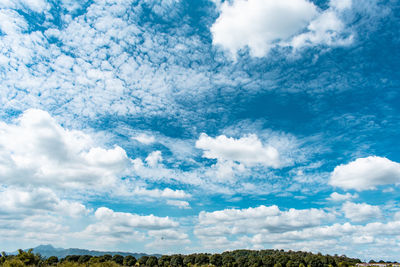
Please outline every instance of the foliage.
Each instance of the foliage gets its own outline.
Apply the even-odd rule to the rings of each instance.
[[[108,254],[100,256],[80,255],[69,255],[61,259],[53,256],[46,259],[41,258],[40,255],[32,253],[32,250],[25,251],[19,250],[17,255],[6,255],[4,252],[0,257],[0,266],[9,267],[16,267],[33,266],[44,267],[49,266],[56,267],[87,267],[91,266],[98,267],[142,266],[147,267],[179,267],[194,266],[198,267],[203,266],[232,267],[326,267],[353,267],[357,263],[362,262],[358,259],[354,259],[344,256],[315,254],[307,252],[296,251],[270,250],[262,250],[258,251],[250,250],[239,250],[223,252],[222,254],[213,254],[201,253],[186,255],[174,254],[176,255],[164,255],[158,258],[154,256],[142,256],[138,260],[132,256],[122,256],[117,254],[113,256]]]
[[[135,257],[130,255],[129,255],[125,257],[124,256],[123,265],[126,266],[133,266],[135,265],[137,261]]]

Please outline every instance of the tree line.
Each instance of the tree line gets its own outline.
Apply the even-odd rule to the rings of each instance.
[[[308,252],[276,250],[237,250],[224,252],[220,254],[198,253],[186,255],[179,254],[171,255],[162,255],[161,257],[149,256],[143,256],[137,259],[133,256],[110,255],[106,254],[101,256],[79,255],[69,255],[60,259],[54,256],[47,258],[41,257],[41,254],[33,254],[32,249],[27,251],[19,250],[17,255],[7,255],[3,252],[0,258],[0,266],[9,267],[39,266],[78,267],[85,267],[89,266],[102,267],[136,266],[151,267],[178,267],[205,266],[238,267],[338,267],[349,267],[361,262],[359,259],[351,258],[344,256],[315,254]]]

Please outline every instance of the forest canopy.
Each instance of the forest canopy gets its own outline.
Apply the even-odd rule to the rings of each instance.
[[[186,255],[177,254],[171,255],[163,255],[159,257],[153,256],[143,256],[137,259],[133,256],[129,255],[127,256],[106,254],[101,256],[81,255],[69,255],[60,259],[55,256],[46,258],[38,254],[34,254],[31,249],[27,251],[19,250],[17,255],[7,255],[3,252],[0,258],[0,266],[14,267],[25,266],[64,266],[69,267],[92,266],[105,266],[109,267],[128,266],[138,266],[159,267],[198,266],[255,267],[259,266],[272,267],[343,267],[354,266],[362,261],[344,256],[315,254],[308,252],[276,250],[243,250],[227,251],[220,254],[199,253]]]

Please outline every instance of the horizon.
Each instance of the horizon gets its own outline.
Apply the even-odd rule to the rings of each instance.
[[[149,256],[152,255],[156,255],[160,256],[165,255],[177,255],[175,254],[170,254],[150,253],[151,254],[141,252],[139,251],[107,251],[93,250],[82,248],[76,247],[64,248],[60,247],[56,247],[51,244],[42,244],[35,247],[32,247],[23,249],[24,251],[28,251],[29,249],[33,249],[33,253],[37,253],[41,254],[39,252],[35,252],[35,249],[41,248],[46,247],[51,247],[52,249],[69,250],[81,250],[91,252],[100,252],[116,254],[116,253],[131,254],[144,254]],[[371,259],[367,261],[368,260],[359,259],[363,262],[360,263],[367,263],[371,260],[375,260],[375,263],[379,263],[380,259]],[[321,254],[324,255],[328,255],[333,256],[338,255],[347,257],[347,255],[336,253],[334,254]],[[17,250],[18,251],[6,252],[5,251],[6,255],[10,255],[10,253],[16,253],[19,251]],[[287,250],[282,250],[285,252],[299,252],[299,251]],[[196,253],[200,253],[213,254],[215,253],[209,252],[193,252]],[[396,263],[399,261],[386,261],[386,263]],[[251,251],[252,249],[234,249],[237,250],[249,250]],[[231,252],[235,250],[225,250],[227,251],[222,251],[225,252]],[[301,251],[302,252],[312,253],[314,252],[306,251]],[[180,254],[183,255],[190,255],[190,253],[188,254]],[[70,255],[76,255],[78,254],[67,254]],[[252,250],[254,251],[259,251],[261,250]],[[273,249],[276,250],[281,250],[279,249]],[[321,252],[317,252],[316,254],[320,253]],[[80,254],[78,255],[83,255],[84,254]],[[263,250],[267,250],[269,249],[265,249]]]
[[[0,204],[0,249],[7,251],[49,243],[56,247],[81,247],[92,250],[111,251],[141,251],[148,254],[187,254],[205,251],[212,253],[237,249],[279,249],[327,254],[344,254],[353,258],[399,261],[400,249],[400,72],[399,3],[389,0],[145,0],[84,0],[7,0],[0,3]]]

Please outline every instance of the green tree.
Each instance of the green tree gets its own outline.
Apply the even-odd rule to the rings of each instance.
[[[111,261],[112,257],[112,255],[108,254],[106,254],[99,257],[99,262],[104,262]]]
[[[209,259],[208,255],[201,253],[202,254],[197,254],[195,258],[195,264],[200,266],[203,265],[207,264],[209,263]]]
[[[222,266],[223,262],[223,259],[221,255],[219,254],[213,254],[210,258],[210,263],[215,266]]]
[[[61,261],[72,262],[77,262],[79,261],[80,255],[68,255]]]
[[[125,257],[124,256],[123,265],[128,266],[133,266],[135,265],[137,260],[136,259],[134,256],[130,255],[129,255]]]
[[[124,257],[122,255],[116,254],[112,257],[112,261],[120,265],[124,264],[123,263]]]
[[[263,265],[266,267],[274,267],[275,261],[274,257],[270,255],[265,255],[262,259]]]
[[[157,266],[158,262],[158,261],[157,257],[153,256],[152,256],[148,257],[148,258],[146,262],[146,266],[149,267]]]
[[[239,266],[244,267],[242,266],[247,266],[247,262],[248,258],[245,256],[240,256],[236,259],[236,263],[237,262]]]
[[[171,256],[167,255],[162,255],[158,260],[158,266],[161,267],[168,267],[170,266]]]
[[[173,267],[177,267],[182,266],[185,264],[183,263],[184,257],[181,255],[173,255],[170,260],[170,265]]]
[[[55,265],[57,264],[59,260],[58,261],[58,257],[54,256],[51,256],[45,260],[45,264],[48,265]]]
[[[235,258],[229,254],[224,254],[222,258],[222,262],[223,266],[227,267],[231,267],[233,266],[235,262]]]
[[[79,257],[77,262],[80,263],[85,263],[89,262],[92,257],[91,255],[83,255],[79,256]]]
[[[195,260],[196,256],[192,254],[185,256],[184,259],[183,263],[187,266],[195,264]]]
[[[39,255],[38,254],[34,254],[32,253],[33,249],[30,249],[26,252],[20,249],[18,251],[19,254],[15,258],[23,262],[23,264],[28,265],[37,265],[40,261],[41,259]]]
[[[20,259],[14,258],[9,258],[11,259],[7,259],[3,264],[3,267],[25,267],[25,265]]]
[[[90,266],[94,266],[95,264],[100,263],[100,257],[96,256],[92,256],[89,261],[88,264]]]
[[[138,261],[139,265],[142,266],[146,265],[146,263],[149,257],[145,255],[141,257],[140,257]]]

